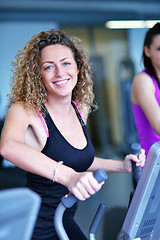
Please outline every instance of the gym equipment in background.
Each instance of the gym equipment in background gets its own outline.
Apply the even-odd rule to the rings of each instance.
[[[129,208],[121,230],[122,235],[117,240],[132,240],[136,239],[147,240],[160,240],[160,233],[159,229],[160,223],[160,141],[153,144],[150,149],[147,157],[146,162],[136,188]]]
[[[12,189],[9,189],[0,191],[0,240],[30,240],[32,236],[32,234],[37,217],[39,211],[41,200],[40,196],[27,188],[16,188]]]

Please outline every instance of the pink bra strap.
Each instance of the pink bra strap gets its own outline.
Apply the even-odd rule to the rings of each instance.
[[[41,114],[40,113],[36,107],[36,110],[41,121],[45,131],[47,137],[49,137],[49,133],[43,118]]]
[[[82,114],[80,107],[77,102],[76,100],[72,101],[75,103],[78,109],[80,115],[83,121]]]

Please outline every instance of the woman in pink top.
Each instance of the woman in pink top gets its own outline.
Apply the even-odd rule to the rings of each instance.
[[[133,111],[139,139],[141,146],[145,149],[146,157],[150,148],[155,142],[160,141],[160,23],[156,23],[151,29],[149,29],[146,35],[144,43],[143,56],[143,61],[145,70],[137,74],[134,78],[132,87],[131,96]]]

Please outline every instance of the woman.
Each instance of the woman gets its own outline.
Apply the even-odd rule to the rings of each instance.
[[[143,61],[145,69],[134,77],[131,94],[131,97],[136,126],[138,131],[138,135],[140,143],[143,149],[145,149],[146,157],[150,148],[155,142],[160,141],[160,23],[156,23],[146,34],[143,51]]]
[[[41,195],[42,203],[32,239],[54,240],[58,239],[53,224],[53,218],[55,210],[61,199],[61,197],[70,191],[80,200],[85,200],[100,189],[103,184],[98,184],[94,178],[92,173],[99,168],[103,169],[107,172],[132,172],[131,160],[135,161],[137,165],[143,166],[145,161],[145,157],[143,149],[139,159],[133,155],[127,155],[124,161],[108,160],[95,157],[93,147],[86,128],[87,118],[94,104],[93,83],[91,79],[91,72],[89,62],[85,54],[79,45],[79,41],[74,38],[68,38],[64,32],[51,30],[45,32],[41,32],[31,38],[22,51],[18,52],[14,64],[14,69],[12,79],[12,89],[9,96],[11,106],[7,114],[2,134],[0,149],[0,153],[8,160],[17,166],[27,171],[27,187]],[[71,240],[82,240],[86,238],[77,225],[74,220],[74,215],[77,207],[76,203],[72,208],[66,211],[64,217],[64,226]]]

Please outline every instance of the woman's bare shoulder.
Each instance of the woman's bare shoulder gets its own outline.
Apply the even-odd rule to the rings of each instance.
[[[141,98],[144,98],[145,100],[145,97],[155,93],[155,88],[152,80],[150,76],[144,72],[142,72],[137,74],[136,74],[133,80],[131,94],[131,98],[133,103],[138,104],[139,104]]]
[[[133,80],[132,89],[132,91],[137,91],[141,89],[141,90],[144,89],[144,90],[147,89],[155,91],[153,90],[155,90],[153,82],[150,76],[144,72],[139,72],[141,73],[136,74]]]
[[[143,85],[143,82],[147,83],[151,83],[149,84],[153,83],[151,78],[148,74],[144,72],[139,72],[141,73],[137,73],[134,78],[133,81],[133,83],[140,83],[141,84],[142,83]]]
[[[24,103],[19,102],[15,102],[17,103],[12,104],[9,108],[8,112],[11,113],[19,113],[23,114],[27,116],[27,115],[30,116],[33,114],[34,114],[36,113],[32,110],[26,107]]]
[[[6,119],[10,121],[19,123],[19,122],[29,125],[37,116],[35,112],[26,108],[24,104],[20,102],[16,102],[18,103],[15,103],[10,106],[6,115]]]

